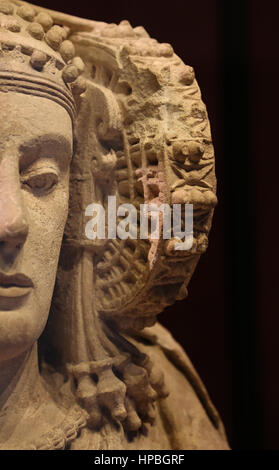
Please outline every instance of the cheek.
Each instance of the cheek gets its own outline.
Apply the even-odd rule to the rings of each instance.
[[[24,248],[25,265],[29,264],[29,271],[35,285],[34,295],[36,304],[35,308],[40,311],[40,320],[44,322],[49,310],[54,285],[55,281],[59,256],[63,234],[68,213],[68,180],[66,179],[64,184],[60,184],[55,191],[46,197],[38,198],[29,193],[25,194],[25,202],[28,214],[29,228],[29,233]]]
[[[47,195],[38,197],[27,191],[24,191],[24,204],[28,214],[29,232],[28,239],[35,233],[40,233],[41,237],[47,241],[52,239],[55,240],[63,232],[68,213],[69,181],[68,173],[57,186],[54,191]]]
[[[25,243],[19,256],[17,270],[24,273],[32,278],[35,287],[23,306],[11,312],[1,312],[0,325],[0,360],[11,358],[28,349],[39,337],[43,331],[48,318],[55,280],[62,238],[68,210],[68,184],[66,179],[64,184],[59,186],[55,192],[47,197],[37,198],[25,191],[23,197],[29,223],[29,232]]]
[[[68,186],[66,185],[61,186],[51,194],[46,197],[36,198],[30,194],[29,200],[26,205],[27,205],[29,226],[29,233],[31,237],[34,232],[38,237],[38,233],[46,242],[52,240],[54,241],[59,238],[64,229],[64,228],[68,213]]]
[[[63,232],[68,212],[68,185],[66,180],[64,185],[60,184],[57,189],[47,196],[41,197],[36,197],[29,193],[26,194],[25,199],[25,204],[28,214],[29,232],[28,239],[32,238],[35,234],[33,241],[35,244],[37,239],[40,247],[42,243],[47,243],[50,249],[54,248],[52,245],[59,241]]]

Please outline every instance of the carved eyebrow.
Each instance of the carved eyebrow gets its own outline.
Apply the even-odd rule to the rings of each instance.
[[[55,158],[62,169],[70,162],[72,155],[72,143],[64,135],[51,133],[52,134],[45,134],[41,136],[29,140],[22,144],[19,149],[20,155],[20,168],[25,169],[29,166],[35,161],[40,158]]]

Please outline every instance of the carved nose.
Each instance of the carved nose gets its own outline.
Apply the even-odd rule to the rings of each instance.
[[[28,231],[28,225],[26,215],[25,205],[20,183],[20,178],[17,159],[11,157],[10,152],[4,155],[3,153],[0,170],[0,237],[1,253],[5,255],[14,255],[19,247],[23,245],[27,237]]]
[[[28,225],[27,220],[24,213],[24,209],[22,206],[22,202],[19,198],[15,198],[7,196],[5,204],[0,204],[2,207],[0,211],[0,240],[2,248],[5,248],[6,252],[10,251],[17,247],[23,246],[28,234]]]
[[[8,221],[4,226],[0,228],[0,241],[5,243],[10,246],[13,247],[24,244],[25,241],[28,234],[28,224],[23,214],[19,214],[19,215],[15,217],[12,221]]]

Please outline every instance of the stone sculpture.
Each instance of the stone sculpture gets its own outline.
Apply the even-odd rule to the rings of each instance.
[[[149,36],[143,27],[132,28],[127,20],[115,25],[77,18],[15,0],[0,0],[0,104],[1,108],[0,147],[0,449],[227,449],[228,445],[221,421],[187,355],[164,328],[155,322],[158,314],[168,305],[186,296],[188,283],[201,254],[205,251],[214,207],[216,203],[213,149],[207,115],[192,68],[183,64],[168,44],[160,44]],[[118,203],[133,203],[138,209],[142,203],[194,204],[194,245],[189,251],[175,251],[175,239],[111,239],[89,240],[85,235],[86,207],[94,201],[106,206],[110,195],[115,195]]]

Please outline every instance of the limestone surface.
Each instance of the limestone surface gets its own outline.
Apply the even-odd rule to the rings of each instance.
[[[0,0],[0,332],[0,449],[229,449],[221,420],[188,356],[167,331],[157,321],[157,316],[165,307],[186,296],[188,284],[201,255],[206,250],[216,197],[213,148],[208,117],[192,67],[186,65],[177,57],[169,44],[160,44],[140,26],[133,27],[125,20],[118,25],[77,18],[17,0]],[[106,212],[110,196],[115,196],[118,205],[133,204],[139,221],[141,204],[168,205],[173,210],[174,204],[193,204],[193,244],[190,250],[176,250],[177,238],[164,238],[162,216],[159,220],[159,237],[87,239],[85,229],[88,219],[86,208],[93,203],[101,204]]]

